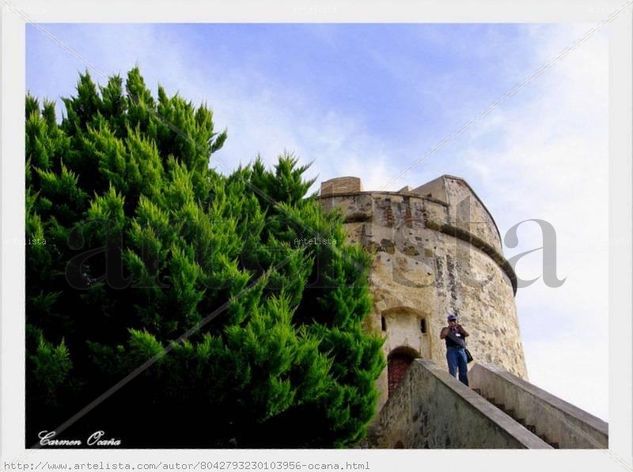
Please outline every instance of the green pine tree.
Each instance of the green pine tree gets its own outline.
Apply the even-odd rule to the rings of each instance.
[[[358,247],[346,244],[340,214],[322,212],[316,199],[306,194],[313,181],[303,178],[308,166],[300,166],[296,158],[283,154],[273,170],[266,169],[260,159],[225,176],[209,168],[211,154],[222,147],[227,133],[215,131],[211,110],[160,90],[154,99],[136,68],[124,80],[116,75],[99,88],[87,73],[80,76],[76,96],[64,99],[65,117],[58,123],[53,103],[26,96],[26,220],[27,418],[26,445],[34,445],[39,431],[52,429],[146,362],[146,368],[61,435],[72,438],[100,430],[123,440],[124,447],[346,447],[361,439],[377,405],[376,379],[384,366],[380,338],[363,331],[363,320],[372,308],[367,279],[371,258]]]

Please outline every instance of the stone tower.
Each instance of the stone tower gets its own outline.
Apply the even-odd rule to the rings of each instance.
[[[359,243],[375,254],[370,279],[375,304],[368,328],[385,334],[384,351],[389,364],[379,379],[380,407],[400,382],[414,358],[427,359],[445,367],[445,346],[438,336],[449,311],[459,315],[460,321],[470,333],[468,347],[478,361],[495,364],[524,379],[527,375],[514,298],[516,291],[516,275],[502,253],[501,238],[493,217],[466,181],[457,177],[445,175],[413,189],[406,187],[396,192],[380,191],[363,191],[360,179],[353,177],[340,177],[321,183],[320,202],[326,210],[340,209],[343,213],[346,231],[350,241]]]

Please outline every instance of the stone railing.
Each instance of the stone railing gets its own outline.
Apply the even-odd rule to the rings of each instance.
[[[470,385],[479,391],[481,395],[508,411],[512,411],[512,415],[521,422],[534,428],[535,433],[562,448],[577,448],[581,449],[608,448],[608,424],[602,420],[573,405],[527,382],[499,367],[487,364],[476,364],[469,372]]]
[[[387,402],[370,429],[367,438],[362,446],[372,448],[482,448],[551,449],[551,446],[529,431],[479,395],[428,360],[416,359],[412,363],[404,380]]]

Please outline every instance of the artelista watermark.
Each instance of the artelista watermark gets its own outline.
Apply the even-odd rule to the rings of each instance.
[[[449,229],[443,229],[451,235],[453,229],[456,234],[452,241],[447,239],[449,243],[440,254],[434,254],[430,257],[421,257],[419,253],[425,250],[424,246],[416,247],[407,243],[411,229],[404,224],[394,225],[388,239],[384,238],[378,247],[378,253],[383,253],[392,270],[400,273],[393,280],[400,285],[416,288],[422,288],[434,285],[439,274],[446,270],[453,271],[457,268],[468,271],[472,269],[475,262],[473,255],[478,252],[487,254],[504,272],[504,266],[509,267],[516,278],[516,289],[529,287],[542,278],[544,285],[550,288],[557,288],[563,285],[568,278],[558,276],[557,241],[556,230],[552,224],[542,219],[527,219],[514,224],[504,235],[502,240],[505,246],[512,249],[519,246],[518,228],[536,222],[541,232],[541,240],[540,245],[511,256],[506,259],[501,251],[482,239],[466,231],[458,231],[463,228],[453,226]],[[517,268],[519,262],[531,254],[541,252],[540,274],[530,279],[524,278]],[[403,278],[401,267],[403,263],[402,255],[396,254],[396,249],[414,253],[404,260],[415,261],[415,265],[409,267],[415,280]],[[422,277],[414,276],[413,272],[424,273]],[[479,222],[474,222],[470,225],[479,224]],[[400,244],[400,248],[394,241]],[[399,256],[400,260],[394,260]]]
[[[372,246],[376,256],[405,259],[410,263],[411,277],[394,277],[394,283],[415,288],[427,287],[436,284],[440,271],[458,266],[468,271],[474,262],[473,256],[475,252],[497,253],[498,262],[506,261],[516,276],[516,288],[526,288],[542,278],[544,285],[551,288],[561,287],[567,279],[557,274],[557,235],[554,225],[545,220],[536,218],[520,221],[509,228],[499,243],[504,242],[506,247],[513,248],[519,247],[519,227],[537,224],[541,234],[540,244],[505,259],[500,250],[485,242],[486,247],[479,247],[471,241],[464,241],[464,237],[478,239],[472,232],[480,233],[472,229],[479,224],[489,224],[484,222],[460,222],[459,227],[471,227],[460,237],[446,238],[450,245],[454,239],[454,250],[447,246],[444,251],[436,251],[433,243],[428,243],[411,233],[412,229],[404,223],[396,223],[387,233],[381,232],[381,241],[367,240],[365,246]],[[156,253],[154,248],[140,246],[133,249],[144,263],[149,276],[142,281],[136,280],[125,269],[124,255],[126,248],[123,232],[108,232],[108,221],[87,221],[71,231],[64,248],[60,248],[67,258],[65,277],[70,288],[88,291],[95,283],[102,283],[113,289],[170,289],[169,281],[161,272],[161,255]],[[336,250],[340,247],[336,239],[330,235],[308,234],[301,237],[297,237],[283,247],[268,247],[267,250],[277,262],[288,255],[287,250],[302,250],[319,253],[321,249]],[[537,277],[523,278],[516,268],[518,263],[529,255],[541,251],[541,273]],[[314,262],[314,272],[305,288],[325,288],[327,278],[319,275],[323,263],[318,256]],[[46,246],[49,242],[41,238],[26,238],[29,246]],[[255,276],[265,272],[270,267],[257,265],[250,268]],[[96,232],[109,235],[97,244],[91,234]],[[392,269],[402,271],[395,261],[391,261]],[[469,204],[465,201],[460,203],[461,210]],[[420,272],[421,278],[414,274]]]
[[[294,239],[293,244],[294,248],[300,248],[314,246],[329,246],[334,247],[336,244],[336,240],[333,238],[329,238],[318,236],[308,238],[298,238]]]
[[[545,220],[539,219],[529,219],[520,222],[512,226],[506,233],[503,240],[505,245],[510,248],[518,247],[519,241],[517,232],[519,227],[525,223],[532,222],[537,223],[541,231],[543,244],[542,246],[528,250],[512,256],[507,260],[516,274],[516,264],[524,257],[536,251],[542,250],[542,275],[544,284],[548,287],[555,288],[562,286],[567,278],[559,279],[557,275],[557,240],[556,231],[553,225]],[[517,275],[517,288],[524,288],[529,286],[539,280],[540,276],[529,280],[524,280]]]

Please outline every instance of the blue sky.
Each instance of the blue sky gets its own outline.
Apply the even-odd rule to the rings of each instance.
[[[551,289],[540,280],[516,295],[530,381],[603,418],[608,420],[607,315],[608,42],[606,33],[598,32],[559,60],[551,61],[593,25],[451,24],[265,24],[173,25],[27,24],[27,88],[34,96],[55,99],[73,94],[78,72],[88,69],[99,83],[113,73],[123,74],[137,64],[154,92],[159,81],[171,93],[178,92],[197,103],[205,102],[214,109],[216,126],[228,129],[229,139],[211,164],[224,173],[253,160],[258,153],[271,165],[283,150],[292,151],[305,162],[314,161],[309,174],[321,180],[343,175],[361,176],[365,188],[396,190],[405,185],[417,186],[443,174],[459,175],[468,181],[490,209],[503,236],[511,226],[528,219],[545,219],[557,229],[558,276],[568,278],[563,286]],[[542,245],[538,226],[526,222],[519,231],[520,246],[504,250],[507,257]],[[542,274],[540,251],[520,261],[516,268],[520,278],[529,279]],[[552,67],[482,116],[491,104],[546,63]],[[458,135],[453,134],[468,122],[473,123]],[[444,143],[437,152],[429,153],[438,143]]]

